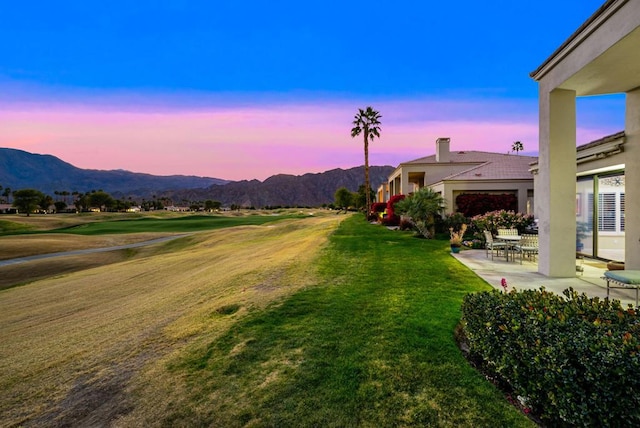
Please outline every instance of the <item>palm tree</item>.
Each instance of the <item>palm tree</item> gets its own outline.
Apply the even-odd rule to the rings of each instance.
[[[3,192],[2,195],[6,198],[6,202],[8,203],[10,202],[11,188],[9,187],[5,187]]]
[[[373,141],[374,137],[380,138],[380,121],[381,115],[371,107],[369,105],[365,110],[359,109],[358,114],[355,115],[353,123],[354,126],[351,131],[352,139],[362,133],[364,137],[365,177],[366,207],[366,215],[368,216],[370,210],[371,204],[369,172],[368,153],[368,148],[369,140]]]
[[[417,191],[395,204],[395,212],[409,217],[418,231],[426,238],[431,239],[435,236],[435,230],[436,216],[441,214],[445,208],[445,201],[441,194],[427,187],[422,187]]]
[[[521,152],[523,149],[523,144],[519,141],[515,141],[512,145],[512,151],[515,151],[517,155],[518,154],[520,150]]]

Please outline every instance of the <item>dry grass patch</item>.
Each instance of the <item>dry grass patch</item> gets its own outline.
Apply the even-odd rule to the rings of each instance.
[[[37,282],[0,292],[0,412],[6,425],[104,425],[119,418],[119,424],[127,427],[148,419],[171,405],[172,397],[185,388],[184,383],[166,370],[165,359],[195,341],[207,342],[223,333],[248,312],[260,308],[313,283],[315,272],[313,262],[328,235],[344,217],[328,216],[281,222],[264,226],[250,226],[204,232],[150,249],[145,247],[134,259]],[[159,248],[179,248],[171,252],[155,254]]]
[[[45,254],[83,249],[108,247],[140,242],[146,241],[169,235],[168,233],[138,233],[136,234],[125,234],[107,235],[87,236],[66,234],[13,235],[0,237],[0,260],[23,257],[33,255]]]
[[[114,251],[47,259],[12,265],[4,266],[0,266],[0,290],[28,284],[38,280],[52,278],[70,273],[112,264],[124,261],[132,257],[135,252],[134,250],[120,250]]]

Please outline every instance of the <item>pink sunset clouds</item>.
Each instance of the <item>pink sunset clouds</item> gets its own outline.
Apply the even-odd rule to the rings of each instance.
[[[254,179],[262,180],[279,173],[299,175],[310,172],[320,172],[335,168],[348,168],[363,164],[362,139],[350,137],[351,122],[358,108],[371,105],[382,113],[382,138],[370,144],[370,164],[375,165],[392,165],[434,153],[436,137],[452,137],[452,150],[475,150],[507,152],[515,140],[523,142],[526,152],[537,152],[538,125],[537,104],[530,101],[428,99],[424,100],[339,101],[264,102],[254,105],[236,104],[191,107],[183,105],[155,107],[148,105],[99,105],[74,101],[60,103],[6,104],[0,106],[0,147],[14,148],[34,153],[53,155],[82,169],[121,169],[158,175],[199,175],[233,180]],[[584,143],[622,129],[621,124],[589,123],[583,127],[579,121],[578,142]],[[599,117],[590,106],[586,117]]]

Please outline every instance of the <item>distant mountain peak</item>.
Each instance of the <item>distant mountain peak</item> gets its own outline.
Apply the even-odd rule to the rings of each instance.
[[[94,189],[102,189],[109,193],[132,194],[136,196],[144,196],[148,193],[156,193],[173,189],[206,188],[213,184],[225,184],[230,181],[214,178],[187,176],[156,176],[149,174],[131,172],[122,169],[114,170],[102,170],[80,169],[52,155],[33,154],[20,149],[0,148],[0,185],[13,189],[34,188],[48,194],[63,190],[85,192]]]
[[[263,207],[268,206],[318,206],[333,202],[335,191],[342,186],[352,191],[357,191],[358,187],[364,183],[364,166],[347,169],[336,168],[320,173],[307,173],[302,175],[276,174],[263,181],[255,180],[230,181],[214,178],[190,176],[157,176],[149,174],[131,172],[123,169],[111,170],[100,170],[80,169],[51,155],[39,155],[16,149],[0,148],[0,185],[14,189],[34,188],[52,196],[56,191],[85,192],[100,188],[118,198],[134,198],[169,197],[176,201],[204,201],[208,199],[217,200],[226,205],[237,204],[243,206]],[[385,181],[395,168],[391,166],[370,166],[371,185],[374,190]]]

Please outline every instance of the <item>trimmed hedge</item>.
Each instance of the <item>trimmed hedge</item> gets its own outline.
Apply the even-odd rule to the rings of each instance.
[[[456,202],[457,210],[468,217],[483,214],[487,212],[499,210],[514,211],[518,211],[518,200],[516,195],[510,194],[497,194],[475,193],[465,194],[467,193],[456,196]]]
[[[550,426],[590,426],[607,427],[640,426],[640,325],[637,311],[631,308],[624,309],[618,301],[592,299],[571,289],[564,291],[564,297],[542,289],[536,290],[501,292],[497,290],[466,295],[462,307],[462,328],[468,342],[471,357],[482,360],[484,369],[508,384],[530,410]]]

